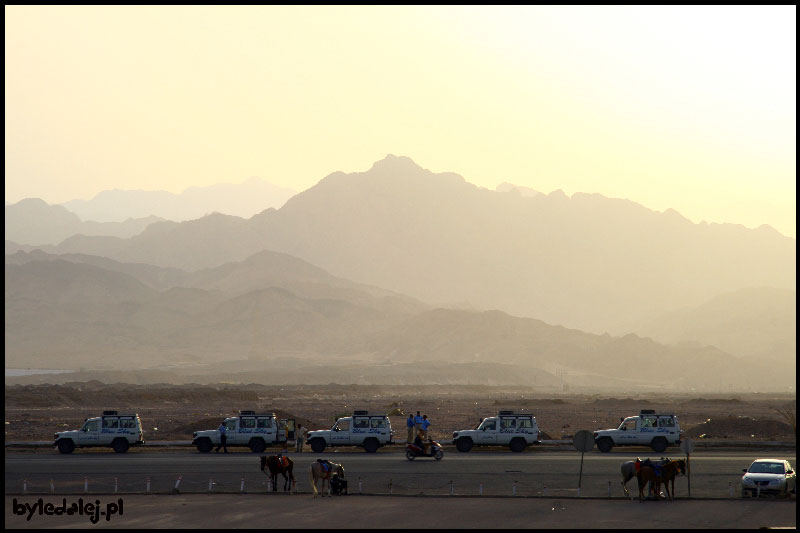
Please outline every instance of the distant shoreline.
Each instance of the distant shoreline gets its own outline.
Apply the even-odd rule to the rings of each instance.
[[[30,375],[45,374],[53,374],[74,373],[74,370],[43,369],[23,369],[5,368],[5,377],[14,377]]]

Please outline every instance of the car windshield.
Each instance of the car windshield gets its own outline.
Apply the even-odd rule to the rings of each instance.
[[[495,431],[496,429],[496,420],[493,419],[491,420],[486,419],[481,425],[479,429],[484,430],[488,430]]]
[[[754,462],[751,466],[748,473],[756,473],[779,474],[784,474],[784,466],[782,463],[766,462]]]

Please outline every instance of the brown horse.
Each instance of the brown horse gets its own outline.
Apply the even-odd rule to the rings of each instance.
[[[677,475],[686,473],[686,464],[684,459],[672,460],[665,464],[660,466],[660,475],[656,474],[655,466],[642,466],[637,474],[639,489],[639,496],[640,502],[644,502],[644,488],[648,482],[654,483],[656,497],[658,497],[661,483],[664,483],[666,490],[668,499],[672,502],[674,491],[674,479]],[[670,491],[670,481],[672,486],[672,491]]]
[[[277,491],[277,478],[278,474],[282,474],[285,480],[284,487],[284,491],[290,490],[295,480],[293,473],[293,462],[290,457],[272,456],[260,456],[260,466],[265,475],[270,475],[273,487],[273,492]],[[267,474],[267,467],[269,470],[269,474]]]
[[[318,461],[311,464],[311,480],[314,498],[319,493],[323,498],[325,494],[325,481],[328,480],[328,490],[330,490],[330,479],[333,474],[338,474],[341,478],[345,477],[343,466],[340,464],[329,462],[330,470],[326,472]],[[317,491],[317,481],[321,479],[321,490]]]

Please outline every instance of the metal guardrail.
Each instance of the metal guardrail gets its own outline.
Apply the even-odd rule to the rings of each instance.
[[[693,444],[695,448],[724,448],[728,447],[753,448],[765,447],[784,448],[796,448],[796,441],[714,441],[694,440]],[[191,441],[149,441],[138,447],[193,447]],[[53,441],[12,441],[10,442],[5,442],[5,447],[54,447]],[[560,440],[543,440],[539,446],[558,447],[567,447],[572,448],[572,440],[568,439]],[[396,448],[405,449],[405,443],[395,443],[394,445],[390,445],[389,448]],[[453,440],[438,440],[442,445],[453,445]],[[638,447],[646,447],[648,446],[642,445]]]

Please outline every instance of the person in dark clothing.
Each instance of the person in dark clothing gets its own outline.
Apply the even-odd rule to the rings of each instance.
[[[224,453],[228,453],[226,442],[226,431],[227,429],[225,425],[225,421],[223,420],[218,430],[220,433],[220,443],[215,452],[219,454],[220,448],[224,448]]]

